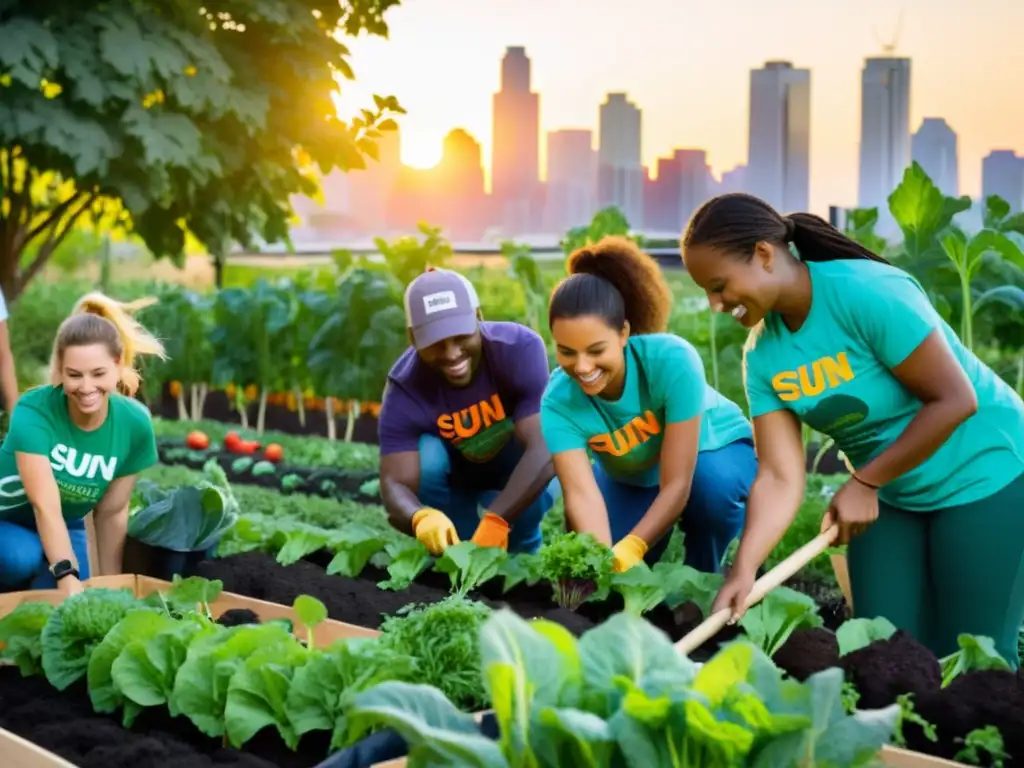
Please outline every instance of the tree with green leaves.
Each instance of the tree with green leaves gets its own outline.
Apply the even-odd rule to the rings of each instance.
[[[289,196],[316,193],[315,172],[360,169],[377,156],[376,138],[397,127],[390,114],[404,112],[394,97],[374,96],[374,106],[347,123],[338,117],[332,95],[342,78],[354,79],[344,38],[362,32],[387,37],[384,13],[401,0],[208,0],[137,0],[71,1],[0,0],[0,286],[11,301],[45,265],[58,245],[79,223],[114,224],[139,236],[156,256],[181,259],[188,230],[218,259],[234,241],[250,248],[257,237],[269,243],[288,239]]]

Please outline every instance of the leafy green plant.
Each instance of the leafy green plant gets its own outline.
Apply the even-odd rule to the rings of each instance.
[[[464,596],[474,589],[498,575],[501,563],[506,559],[506,551],[496,547],[481,547],[470,540],[447,547],[435,563],[434,570],[449,575],[453,591],[460,596]]]
[[[329,304],[325,309],[325,320],[310,340],[308,366],[316,389],[327,397],[328,439],[336,439],[332,396],[349,402],[345,441],[351,442],[356,417],[360,411],[359,402],[379,402],[382,398],[388,370],[408,344],[403,305],[403,284],[393,274],[376,266],[357,265],[348,269],[339,277]]]
[[[994,641],[988,637],[963,633],[958,636],[959,650],[940,660],[942,672],[942,686],[946,687],[958,676],[967,672],[990,669],[1003,670],[1009,670],[1010,666],[995,648]]]
[[[23,676],[42,673],[42,655],[41,634],[54,608],[52,604],[44,602],[29,601],[21,603],[12,611],[0,620],[0,659],[15,664]]]
[[[545,620],[525,621],[506,608],[493,613],[480,630],[481,671],[499,731],[497,742],[482,735],[474,718],[462,712],[434,686],[387,681],[356,695],[348,718],[360,729],[386,726],[396,729],[410,746],[409,767],[450,764],[496,768],[546,768],[567,765],[607,768],[617,765],[681,768],[698,765],[828,765],[861,766],[871,764],[878,749],[892,738],[900,706],[847,715],[842,706],[843,673],[837,667],[812,676],[804,683],[788,680],[756,646],[743,642],[730,643],[700,668],[675,650],[669,638],[639,617],[621,612],[576,640],[563,626]]]
[[[1006,760],[1012,758],[1005,750],[1005,745],[1001,732],[994,726],[989,726],[973,730],[962,738],[958,737],[956,741],[964,745],[954,756],[954,761],[976,765],[988,765],[992,768],[1004,768]],[[983,752],[988,755],[987,761],[982,756]]]
[[[589,534],[570,532],[556,535],[538,551],[541,577],[552,584],[554,601],[561,607],[574,610],[586,600],[607,590],[611,579],[613,558],[610,548],[602,544]]]
[[[135,494],[141,500],[142,507],[133,509],[128,520],[127,534],[134,539],[152,546],[180,552],[205,551],[217,545],[221,538],[238,520],[239,509],[223,470],[215,461],[211,460],[204,468],[204,479],[195,485],[164,490],[145,478],[140,479]]]
[[[818,613],[816,601],[807,595],[786,587],[778,587],[770,592],[759,602],[746,611],[739,623],[749,639],[770,657],[774,655],[794,631],[803,628],[821,627],[824,622]]]
[[[480,630],[492,611],[485,604],[453,595],[440,602],[427,605],[409,605],[385,619],[381,626],[381,644],[390,650],[416,659],[416,665],[411,682],[435,686],[459,706],[473,710],[485,706],[486,700],[480,677]]]

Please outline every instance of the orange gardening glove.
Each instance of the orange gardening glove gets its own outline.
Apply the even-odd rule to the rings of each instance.
[[[437,556],[441,554],[447,546],[459,543],[459,538],[455,527],[451,520],[441,511],[431,508],[423,508],[414,514],[412,521],[412,527],[416,538],[425,545],[431,554]]]
[[[510,526],[506,520],[491,512],[486,512],[482,518],[472,538],[473,543],[485,547],[499,547],[507,551],[509,538],[508,534]]]
[[[640,562],[647,553],[648,545],[642,539],[635,535],[629,534],[617,543],[613,548],[614,561],[612,569],[616,572],[624,572]]]

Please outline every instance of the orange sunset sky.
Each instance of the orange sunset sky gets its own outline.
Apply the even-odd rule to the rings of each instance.
[[[541,94],[541,174],[545,163],[545,131],[578,126],[593,129],[597,141],[598,107],[607,91],[624,91],[643,111],[643,161],[650,166],[676,148],[706,148],[715,177],[746,160],[749,71],[770,59],[784,59],[812,70],[811,207],[825,213],[829,204],[856,204],[861,68],[864,57],[882,54],[882,45],[892,40],[901,17],[896,54],[912,58],[911,132],[925,116],[943,116],[959,135],[961,194],[980,194],[982,157],[992,148],[1024,149],[1024,0],[731,0],[718,3],[708,0],[407,0],[387,14],[391,39],[363,37],[349,41],[357,83],[344,82],[339,102],[342,115],[369,104],[371,93],[395,94],[409,113],[402,118],[402,157],[407,164],[428,168],[439,159],[443,136],[455,126],[468,130],[482,145],[485,173],[489,172],[491,137],[491,96],[498,87],[501,58],[507,45],[524,45],[531,60],[533,89]]]

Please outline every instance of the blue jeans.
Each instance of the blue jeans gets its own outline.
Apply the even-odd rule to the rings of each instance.
[[[49,570],[49,564],[45,556],[41,540],[34,524],[23,524],[7,521],[0,521],[0,589],[10,590],[21,589],[52,589],[56,587],[55,580]],[[80,574],[79,579],[85,581],[90,575],[88,541],[84,518],[66,522]]]
[[[752,441],[743,438],[713,451],[703,451],[698,454],[688,501],[677,524],[684,533],[685,563],[703,572],[718,573],[722,560],[733,539],[740,534],[745,521],[747,498],[757,471],[757,461]],[[659,493],[659,487],[635,486],[616,480],[595,463],[594,472],[608,512],[612,541],[617,542],[627,535],[646,513]],[[650,547],[644,559],[649,564],[656,563],[668,545],[671,529]]]
[[[422,435],[419,441],[420,476],[419,497],[422,504],[443,511],[452,521],[461,540],[465,541],[471,539],[480,521],[479,507],[488,508],[504,487],[526,449],[515,436],[494,458],[484,464],[474,464],[465,460],[439,438],[432,435]],[[562,491],[557,478],[553,478],[546,488],[516,519],[509,531],[509,552],[535,553],[539,548],[542,540],[540,524]]]

